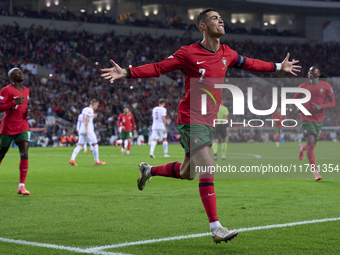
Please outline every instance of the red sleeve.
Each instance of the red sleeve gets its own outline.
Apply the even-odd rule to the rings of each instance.
[[[158,77],[163,74],[180,69],[184,67],[186,62],[187,62],[187,46],[183,46],[176,52],[172,55],[170,56],[166,59],[160,62],[141,66],[127,69],[128,74],[127,75],[128,78],[139,78]]]
[[[306,97],[306,95],[302,93],[295,93],[293,97],[295,99],[302,98]],[[302,88],[300,84],[298,87],[298,88]]]
[[[121,121],[121,117],[119,114],[117,121],[118,126],[121,127],[122,125]]]
[[[134,130],[136,130],[136,128],[133,115],[131,115],[131,121],[133,129]]]
[[[276,69],[276,65],[272,62],[266,62],[261,60],[249,58],[241,55],[239,54],[235,51],[229,48],[233,57],[232,64],[231,62],[230,67],[247,70],[247,71],[260,72],[274,72]]]
[[[323,109],[330,108],[331,108],[335,106],[335,102],[334,93],[332,96],[328,98],[329,100],[329,102],[325,104],[321,104],[321,105]]]
[[[301,95],[303,94],[299,93],[295,93],[293,97],[295,99],[301,98]]]
[[[329,101],[329,102],[325,104],[321,104],[321,105],[323,109],[330,108],[334,107],[335,105],[335,99],[333,90],[330,84],[328,82],[326,90],[326,95]]]
[[[2,112],[6,111],[11,108],[15,106],[15,102],[14,101],[6,104],[0,104],[0,112]]]
[[[0,103],[2,104],[6,104],[6,103],[8,99],[8,92],[6,88],[5,88],[1,90],[0,93]]]
[[[332,88],[330,84],[328,82],[328,85],[326,91],[326,95],[327,97],[331,97],[334,96],[334,93]]]

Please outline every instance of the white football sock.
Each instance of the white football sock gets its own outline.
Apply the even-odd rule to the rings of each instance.
[[[23,183],[19,183],[18,189],[19,188],[23,186],[25,186],[25,184]]]
[[[85,152],[86,150],[87,152],[87,144],[85,143],[83,147]]]
[[[93,151],[93,145],[90,144],[90,150]]]
[[[150,151],[150,155],[153,155],[154,154],[154,150],[157,144],[157,142],[153,140],[151,143]]]
[[[152,166],[149,166],[145,172],[145,174],[149,179],[152,175],[151,174],[151,170]]]
[[[210,230],[213,231],[211,230],[215,229],[219,227],[223,227],[222,226],[219,221],[214,221],[216,222],[211,222],[210,225]]]
[[[126,151],[128,147],[128,140],[126,138],[124,141],[124,147]]]
[[[71,158],[72,160],[76,160],[75,159],[77,155],[83,147],[79,145],[77,145],[77,146],[73,151]]]
[[[167,141],[163,141],[163,144],[164,154],[167,154],[168,152],[168,142]]]
[[[95,162],[98,162],[99,160],[99,152],[98,145],[97,143],[94,147],[93,145],[93,151],[92,154],[93,152]]]

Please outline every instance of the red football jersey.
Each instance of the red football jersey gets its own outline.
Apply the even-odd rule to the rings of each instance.
[[[24,97],[24,104],[17,105],[10,109],[6,111],[4,116],[2,119],[0,126],[0,134],[7,135],[14,135],[22,133],[22,132],[30,129],[27,118],[27,114],[29,95],[29,89],[24,86],[24,90],[22,91],[16,88],[11,84],[3,88],[0,92],[0,103],[5,104],[12,102],[19,96]]]
[[[124,126],[125,128],[126,129],[122,130],[123,132],[128,131],[132,131],[132,127],[134,131],[135,129],[136,131],[134,119],[132,114],[124,115],[126,114],[122,113],[118,116],[118,126]]]
[[[324,104],[327,98],[334,96],[334,93],[331,86],[328,82],[322,81],[320,81],[320,83],[314,86],[311,85],[307,82],[300,85],[297,87],[307,89],[311,94],[311,100],[304,104],[304,107],[313,115],[305,115],[301,112],[300,117],[301,121],[320,122],[322,122],[324,119],[323,109],[322,109],[318,111],[313,110],[313,103],[320,105]],[[298,98],[305,97],[305,94],[300,93],[296,93],[293,98]]]
[[[272,115],[272,118],[275,119],[279,119],[279,121],[274,121],[274,125],[281,128],[283,127],[281,123],[282,120],[286,119],[286,116],[277,114],[275,111]]]
[[[177,123],[184,124],[196,123],[213,126],[213,120],[217,118],[217,114],[220,105],[222,93],[222,89],[214,88],[214,84],[223,84],[226,71],[228,67],[240,68],[251,71],[259,71],[270,72],[275,71],[276,66],[271,62],[265,62],[260,60],[252,59],[239,55],[237,52],[231,49],[226,45],[221,45],[217,53],[206,48],[200,43],[195,43],[189,46],[183,46],[175,53],[159,63],[149,64],[138,67],[127,69],[128,73],[127,77],[136,78],[158,77],[163,74],[180,69],[183,75],[185,84],[185,96],[180,100],[178,108]],[[202,116],[201,111],[201,100],[202,94],[207,94],[207,114]]]

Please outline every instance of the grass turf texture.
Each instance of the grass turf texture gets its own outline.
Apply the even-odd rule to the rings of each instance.
[[[149,146],[132,146],[131,155],[120,155],[120,148],[111,147],[100,147],[100,159],[108,164],[104,166],[95,166],[92,154],[80,152],[76,160],[79,166],[75,167],[68,164],[73,148],[29,148],[30,159],[26,187],[31,192],[30,196],[17,195],[16,191],[19,177],[19,149],[10,149],[0,167],[0,237],[44,243],[83,248],[152,239],[209,232],[208,220],[199,196],[197,179],[192,181],[178,180],[170,178],[154,177],[142,193],[137,189],[138,165],[143,160],[152,165],[164,164],[170,161],[182,161],[184,152],[179,145],[169,145],[170,159],[163,158],[162,146],[157,146],[155,151],[156,159],[149,158]],[[219,220],[225,226],[234,229],[319,219],[340,217],[340,178],[324,179],[316,183],[311,173],[309,178],[265,178],[215,179],[215,187]],[[120,252],[132,254],[286,254],[340,254],[340,240],[339,235],[340,221],[336,221],[281,228],[244,232],[227,244],[215,245],[209,236],[197,238],[124,247],[104,250],[110,252]],[[305,164],[308,160],[298,161],[298,143],[282,143],[278,149],[273,143],[262,144],[228,144],[227,163],[235,166],[261,164]],[[74,252],[0,242],[0,254],[78,254]],[[330,142],[318,142],[315,153],[317,164],[339,164],[338,143]],[[257,158],[245,154],[257,154],[263,158]]]

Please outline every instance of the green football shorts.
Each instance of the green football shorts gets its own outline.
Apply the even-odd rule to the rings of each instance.
[[[318,139],[319,139],[320,134],[323,126],[323,122],[318,122],[302,121],[301,124],[302,129],[304,136],[308,136],[306,135],[311,134],[315,136],[317,140]]]
[[[23,132],[16,135],[6,135],[0,134],[0,146],[3,147],[8,147],[10,146],[12,141],[14,140],[16,143],[19,142],[28,142],[29,144],[30,140],[31,134],[30,130],[27,130]]]
[[[282,132],[282,128],[280,127],[278,127],[274,125],[274,132],[277,133],[281,134]]]
[[[130,131],[122,131],[120,135],[120,138],[124,140],[125,139],[133,137],[132,136],[132,132]]]
[[[211,146],[213,140],[215,136],[215,127],[213,127],[201,124],[178,124],[177,127],[181,135],[181,144],[185,151],[186,156],[188,157],[192,155],[203,148],[207,146]]]

